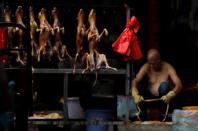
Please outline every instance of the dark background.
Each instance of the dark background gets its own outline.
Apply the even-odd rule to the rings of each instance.
[[[109,31],[109,36],[102,39],[101,43],[99,44],[99,48],[100,52],[106,54],[109,59],[117,59],[117,67],[125,68],[125,62],[122,61],[122,56],[119,55],[112,51],[111,45],[116,39],[125,27],[126,19],[126,4],[131,8],[131,16],[136,15],[139,21],[140,25],[139,31],[137,35],[140,41],[140,46],[143,53],[143,59],[133,62],[134,66],[134,73],[137,73],[140,67],[145,61],[146,51],[150,48],[158,48],[160,51],[163,59],[169,62],[174,66],[184,85],[189,84],[193,84],[197,83],[198,73],[197,65],[198,47],[198,33],[198,29],[197,25],[198,21],[197,15],[198,9],[197,10],[198,2],[195,0],[165,0],[167,1],[154,0],[82,0],[38,0],[25,1],[21,0],[9,0],[4,2],[5,5],[9,5],[11,7],[13,14],[18,5],[22,5],[25,11],[25,16],[24,22],[27,23],[28,21],[28,14],[27,10],[30,7],[26,5],[32,5],[35,11],[35,17],[37,17],[39,10],[43,7],[47,9],[47,14],[49,22],[52,23],[50,15],[52,7],[56,6],[59,10],[60,14],[60,19],[61,23],[65,28],[65,34],[63,37],[63,43],[67,45],[70,54],[73,56],[75,55],[75,38],[77,21],[76,20],[77,13],[81,7],[84,9],[86,17],[85,20],[85,24],[88,28],[88,24],[87,17],[89,12],[93,7],[96,11],[97,17],[97,26],[100,32],[103,28],[107,28]],[[85,40],[85,50],[87,50],[87,44]],[[14,22],[14,16],[13,19]]]
[[[164,60],[172,64],[175,68],[184,86],[197,83],[198,73],[197,65],[198,51],[198,0],[33,0],[29,1],[21,0],[8,0],[4,2],[11,7],[13,14],[18,5],[22,5],[25,11],[25,23],[28,23],[28,11],[29,5],[32,5],[35,11],[35,16],[38,23],[37,15],[40,9],[43,7],[47,9],[47,16],[50,23],[52,23],[52,19],[50,17],[51,10],[55,5],[59,10],[61,23],[65,28],[65,33],[63,37],[63,44],[67,45],[69,52],[73,58],[75,54],[75,41],[76,27],[77,23],[76,18],[78,12],[80,8],[83,8],[85,12],[85,24],[88,29],[88,24],[87,17],[89,12],[93,7],[96,11],[97,19],[97,26],[100,33],[103,28],[107,28],[109,32],[109,37],[104,37],[99,45],[100,52],[106,54],[108,59],[116,59],[116,67],[121,68],[125,68],[126,63],[122,61],[122,56],[119,55],[112,51],[111,45],[125,28],[126,18],[126,5],[131,8],[131,16],[136,15],[140,24],[140,28],[137,34],[140,42],[140,46],[143,53],[143,58],[137,61],[133,61],[134,73],[137,73],[141,65],[145,62],[146,52],[149,48],[158,48]],[[44,76],[39,75],[34,78],[40,84],[36,84],[36,88],[40,91],[40,96],[44,96],[46,97],[39,98],[49,105],[52,103],[57,103],[62,94],[62,88],[59,88],[55,93],[54,88],[63,86],[62,83],[63,77],[60,75],[54,76],[50,75]],[[83,84],[89,88],[90,84],[82,82],[86,81],[78,81],[80,76],[76,76],[71,78],[69,84],[73,87],[68,90],[72,93],[68,95],[75,96],[82,94],[84,89],[78,87]],[[124,93],[125,83],[124,77],[110,76],[110,78],[116,80],[116,93]],[[85,39],[85,50],[87,50],[87,43]],[[55,107],[47,107],[52,109]],[[82,78],[85,80],[88,78]],[[102,78],[106,79],[105,76]],[[80,84],[76,83],[80,82]]]

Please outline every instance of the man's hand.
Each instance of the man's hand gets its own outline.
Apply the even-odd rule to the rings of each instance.
[[[165,95],[160,98],[166,103],[169,103],[172,98],[176,96],[174,95],[176,95],[174,91],[170,91]]]
[[[137,105],[138,104],[144,100],[144,98],[142,96],[138,95],[134,96],[133,95],[134,101]]]
[[[134,99],[134,102],[137,104],[144,100],[144,99],[141,95],[140,96],[138,91],[137,88],[133,87],[132,87],[132,92],[131,93]]]

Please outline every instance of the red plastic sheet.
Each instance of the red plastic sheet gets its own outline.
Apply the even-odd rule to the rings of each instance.
[[[141,50],[139,46],[139,41],[136,35],[137,31],[138,32],[140,25],[136,17],[134,16],[132,16],[130,20],[127,22],[126,27],[124,30],[113,44],[112,47],[114,51],[122,55],[124,55],[124,61],[134,60],[138,60],[138,59],[142,58],[142,54]]]

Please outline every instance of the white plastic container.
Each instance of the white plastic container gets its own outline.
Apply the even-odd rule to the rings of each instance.
[[[78,97],[71,97],[66,99],[69,101],[67,101],[68,103],[68,118],[71,119],[84,119],[85,118],[85,114],[83,109],[82,108],[80,104],[79,99]]]

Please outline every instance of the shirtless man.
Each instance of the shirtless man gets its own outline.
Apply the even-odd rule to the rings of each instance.
[[[146,63],[142,66],[140,70],[137,74],[135,78],[136,79],[133,79],[131,86],[131,93],[133,97],[136,104],[138,104],[145,99],[157,98],[161,98],[165,103],[169,103],[171,99],[177,95],[182,88],[182,84],[180,79],[177,74],[173,66],[166,62],[162,60],[161,60],[160,56],[159,51],[155,49],[152,49],[148,51],[147,58],[147,63]],[[145,76],[147,76],[148,83],[148,87],[143,87],[147,89],[145,90],[148,91],[149,96],[142,96],[138,89],[139,83],[143,78]],[[173,88],[170,88],[170,84],[171,82],[172,84],[171,85],[173,85]]]

